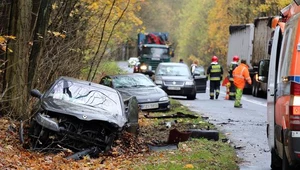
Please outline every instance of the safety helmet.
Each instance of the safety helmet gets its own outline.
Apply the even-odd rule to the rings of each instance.
[[[233,60],[234,62],[238,62],[239,60],[239,56],[235,55],[234,57],[233,55]]]
[[[218,62],[218,57],[217,56],[213,56],[212,58],[212,62]]]

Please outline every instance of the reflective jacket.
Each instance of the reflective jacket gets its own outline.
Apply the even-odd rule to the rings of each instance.
[[[237,88],[242,89],[244,89],[246,81],[250,84],[252,84],[251,78],[249,74],[248,66],[245,64],[241,63],[240,65],[233,70],[233,74],[234,84]]]
[[[210,66],[208,67],[207,71],[207,75],[209,75],[210,82],[211,81],[220,81],[222,80],[223,70],[222,66],[216,62],[212,62]]]
[[[229,80],[232,81],[233,81],[233,71],[238,65],[238,63],[236,62],[231,62],[231,65],[230,63],[228,74],[229,72]]]

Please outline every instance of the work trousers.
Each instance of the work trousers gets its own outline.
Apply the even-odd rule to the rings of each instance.
[[[214,92],[216,96],[216,100],[218,98],[220,91],[220,80],[214,81],[211,80],[210,83],[210,98],[213,99],[214,97]]]
[[[233,81],[230,81],[229,95],[229,99],[231,100],[235,100],[236,92],[236,88]]]
[[[241,100],[243,92],[243,89],[236,88],[236,96],[234,106],[240,106],[241,104]]]

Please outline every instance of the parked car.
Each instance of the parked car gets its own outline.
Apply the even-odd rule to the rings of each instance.
[[[128,60],[128,67],[132,67],[136,65],[139,61],[140,60],[136,57],[130,57]]]
[[[188,66],[183,63],[179,63],[172,62],[168,63],[160,63],[157,68],[155,74],[154,80],[156,84],[162,88],[168,95],[172,95],[185,96],[188,98],[186,99],[192,99],[192,100],[196,98],[196,93],[205,93],[206,91],[206,78],[207,77],[197,73],[193,75],[192,75],[190,70]],[[200,72],[200,67],[199,70]]]
[[[141,110],[161,111],[168,110],[169,110],[170,106],[170,102],[167,93],[157,86],[154,83],[150,78],[145,75],[141,73],[128,73],[130,74],[114,75],[106,76],[104,77],[100,80],[100,84],[106,85],[118,90],[119,92],[125,96],[128,95],[136,96],[139,105]]]
[[[114,140],[122,131],[130,129],[130,132],[136,131],[138,127],[138,105],[135,97],[130,97],[125,100],[117,90],[101,85],[94,83],[66,77],[59,77],[47,91],[43,94],[36,89],[31,90],[31,95],[39,99],[39,101],[33,111],[33,117],[30,123],[29,137],[31,140],[31,145],[33,149],[40,149],[45,150],[48,148],[52,149],[58,146],[68,148],[74,151],[81,151],[92,147],[96,147],[98,152],[108,151]]]

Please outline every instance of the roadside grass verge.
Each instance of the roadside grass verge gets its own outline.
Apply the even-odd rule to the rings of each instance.
[[[191,138],[187,141],[178,143],[178,150],[150,151],[150,154],[142,158],[137,159],[133,161],[129,168],[131,169],[152,170],[170,170],[193,169],[228,169],[232,170],[239,169],[238,165],[239,159],[236,155],[235,150],[226,142],[222,142],[221,139],[225,138],[223,134],[219,134],[219,141],[214,141],[203,138],[199,139]],[[188,129],[217,129],[214,125],[206,121],[199,115],[191,111],[186,107],[181,105],[178,101],[171,99],[171,109],[167,112],[151,112],[147,114],[150,116],[163,116],[172,115],[175,113],[180,112],[186,114],[191,114],[199,116],[197,119],[185,118],[178,118],[156,119],[148,119],[142,116],[141,114],[140,119],[141,132],[147,140],[159,139],[166,141],[168,137],[169,130],[176,127],[180,131],[184,131]],[[175,119],[177,123],[170,128],[165,127],[165,122],[174,122]]]

